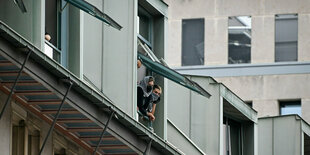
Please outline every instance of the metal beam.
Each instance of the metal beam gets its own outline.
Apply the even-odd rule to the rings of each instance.
[[[18,95],[32,96],[35,95],[33,96],[38,95],[53,95],[54,93],[50,91],[46,90],[34,90],[36,91],[32,90],[30,91],[26,90],[28,91],[16,91],[15,94]]]
[[[38,86],[36,85],[42,85],[36,81],[20,81],[15,85],[20,86],[36,86],[34,85]],[[14,82],[2,81],[1,84],[6,86],[10,86],[14,84]],[[60,104],[60,101],[59,102]]]
[[[144,153],[142,154],[145,155],[149,155],[151,146],[153,140],[151,138]]]
[[[84,140],[87,141],[94,141],[99,140],[100,137],[90,136],[85,137],[87,136],[82,136],[84,137],[79,137],[79,138]],[[109,141],[114,141],[119,140],[113,136],[103,136],[105,137],[101,138],[104,142],[106,140]]]
[[[27,104],[34,105],[57,105],[61,103],[61,100],[31,100],[27,102],[29,103]],[[64,104],[66,104],[65,102]]]
[[[112,113],[111,113],[109,118],[102,132],[98,143],[93,153],[93,155],[95,155],[99,146],[101,142],[105,132],[109,124],[109,123],[113,116],[115,112],[116,111],[112,110]]]
[[[63,105],[64,105],[64,101],[65,101],[70,90],[73,84],[73,82],[71,81],[68,83],[70,84],[66,92],[62,101],[60,105],[57,113],[51,126],[45,139],[40,150],[39,155],[41,155],[46,143],[49,136],[52,132],[56,123],[57,120],[59,116]]]
[[[65,119],[61,118],[63,119],[58,119],[57,122],[60,123],[91,123],[92,121],[91,120],[87,118],[81,119],[75,119],[77,118],[73,119]]]
[[[28,60],[32,52],[31,50],[30,50],[27,55],[27,56],[24,61],[20,69],[13,85],[10,92],[9,96],[8,96],[3,108],[2,109],[0,115],[0,121],[1,119],[3,114],[12,96],[17,83],[24,68],[26,63]]]
[[[126,145],[102,145],[100,146],[93,146],[91,147],[96,147],[97,149],[97,147],[101,149],[112,150],[125,149],[129,149],[131,148]],[[96,153],[95,151],[93,155]]]
[[[63,114],[80,114],[80,112],[74,109],[65,109],[60,112]],[[57,110],[42,110],[40,111],[44,114],[54,114],[58,112]]]

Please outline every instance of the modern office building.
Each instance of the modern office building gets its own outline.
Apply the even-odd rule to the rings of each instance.
[[[267,1],[255,0],[250,1],[242,0],[231,0],[227,1],[213,0],[180,1],[166,0],[169,6],[168,15],[168,25],[169,29],[166,62],[180,73],[191,75],[214,77],[217,81],[223,83],[250,105],[258,112],[258,117],[275,116],[289,114],[299,114],[305,121],[310,122],[310,85],[309,81],[310,75],[310,47],[309,40],[310,32],[309,28],[310,22],[310,1],[304,0],[297,1],[293,0],[285,0],[281,1],[273,0],[265,0]]]

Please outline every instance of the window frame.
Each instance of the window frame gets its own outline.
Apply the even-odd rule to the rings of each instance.
[[[140,5],[138,5],[138,9],[137,20],[139,19],[139,15],[141,15],[148,18],[149,21],[148,26],[148,38],[143,37],[142,35],[137,32],[137,35],[140,40],[142,40],[142,42],[148,45],[151,50],[153,47],[153,27],[154,21],[153,21],[154,19],[152,15],[144,8]],[[137,21],[138,28],[140,29],[139,23],[141,23]]]
[[[279,105],[279,115],[281,116],[285,115],[289,115],[294,114],[299,115],[298,113],[283,114],[282,109],[283,107],[284,109],[285,105],[291,105],[289,106],[294,105],[299,105],[298,108],[300,108],[300,116],[302,115],[302,106],[301,99],[298,99],[294,100],[280,100],[278,101]]]
[[[184,66],[201,66],[205,65],[205,59],[206,61],[205,55],[206,53],[205,48],[205,44],[204,46],[205,42],[205,18],[191,18],[189,19],[182,19],[181,32],[181,64],[182,68]],[[202,38],[204,39],[202,40],[203,46],[203,54],[202,56],[203,60],[202,64],[197,64],[185,65],[184,62],[183,55],[185,54],[184,50],[184,46],[186,46],[182,43],[184,42],[183,40],[185,31],[184,33],[184,30],[183,25],[185,21],[200,21],[200,20],[202,21],[203,33],[200,33],[204,36]]]
[[[252,55],[251,57],[252,53],[252,16],[250,15],[241,15],[237,16],[230,16],[228,17],[227,26],[228,33],[227,34],[227,38],[228,44],[227,49],[228,55],[227,64],[231,65],[234,64],[251,64],[252,60]],[[230,56],[229,58],[230,52],[229,48],[230,44],[229,39],[230,34],[230,30],[232,26],[229,25],[229,20],[233,18],[237,18],[235,19],[239,21],[242,23],[242,21],[236,17],[249,17],[251,20],[251,25],[250,30],[251,34],[250,38],[251,36],[249,51],[249,62],[243,62],[229,63],[233,60],[230,60]],[[248,30],[248,27],[244,26],[242,26],[242,28]]]
[[[293,13],[291,14],[276,14],[274,17],[274,22],[275,20],[274,27],[274,62],[297,62],[298,60],[298,15],[297,13]],[[276,30],[277,20],[294,19],[296,18],[297,29],[296,33],[297,37],[296,44],[296,60],[277,60],[277,53],[276,49],[277,47],[276,45],[282,42],[276,42],[277,37]],[[281,16],[286,16],[288,15],[292,15],[296,16],[295,18],[291,17],[278,17]]]

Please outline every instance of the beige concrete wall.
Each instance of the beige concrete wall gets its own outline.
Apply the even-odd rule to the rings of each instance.
[[[228,62],[228,31],[227,27],[228,23],[228,17],[218,17],[214,18],[206,18],[205,21],[205,42],[204,40],[205,46],[205,65],[212,65],[227,64]]]
[[[310,23],[310,14],[298,14],[298,61],[309,61],[310,59],[310,31],[309,27]]]
[[[310,45],[309,40],[310,29],[308,29],[310,22],[310,1],[306,0],[263,0],[254,0],[250,1],[246,0],[194,0],[164,0],[169,6],[168,12],[169,26],[169,37],[168,54],[166,59],[169,65],[174,66],[181,66],[181,59],[182,19],[197,18],[205,18],[205,65],[212,65],[227,64],[228,54],[228,35],[227,31],[228,27],[227,22],[229,16],[236,16],[247,15],[252,16],[252,38],[251,61],[253,63],[270,63],[274,62],[274,52],[275,46],[274,40],[275,36],[274,25],[274,18],[275,14],[283,14],[298,13],[298,61],[310,61],[310,53],[308,50]]]
[[[274,53],[275,45],[275,35],[274,37],[275,32],[274,28],[275,20],[274,15],[267,15],[265,16],[252,16],[252,36],[251,45],[252,43],[251,50],[251,63],[270,63],[274,62],[275,58],[275,51]]]
[[[310,97],[310,74],[297,74],[293,75],[276,75],[254,76],[232,77],[216,78],[218,81],[223,83],[235,93],[245,101],[252,100],[253,102],[253,108],[258,111],[258,117],[267,116],[272,116],[279,115],[279,106],[278,100],[297,99],[302,99],[302,116],[306,120],[310,120],[310,115],[307,115],[307,110],[310,109],[309,101]]]

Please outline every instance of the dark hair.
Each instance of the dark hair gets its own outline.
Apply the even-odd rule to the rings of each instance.
[[[153,87],[153,91],[155,89],[159,89],[161,92],[161,87],[160,86],[155,84]]]
[[[148,82],[154,81],[154,78],[153,77],[149,77],[149,81]]]

